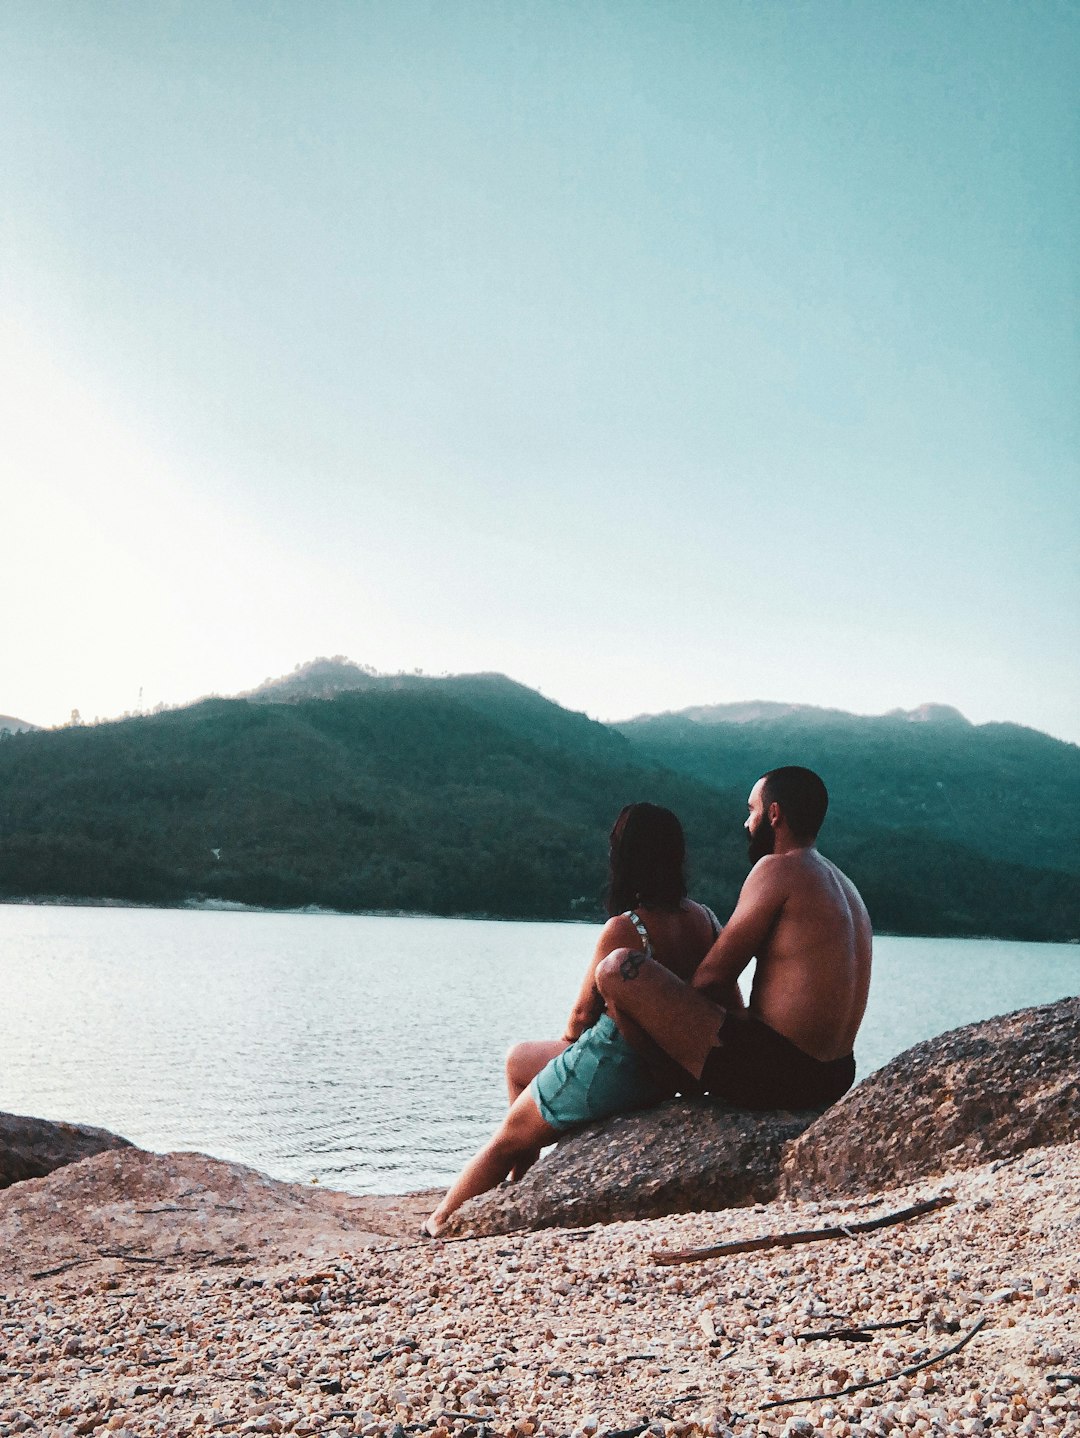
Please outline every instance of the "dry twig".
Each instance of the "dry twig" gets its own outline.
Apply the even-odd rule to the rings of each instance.
[[[31,1273],[30,1278],[34,1280],[55,1276],[76,1267],[85,1265],[94,1261],[92,1258],[77,1258],[51,1268]]]
[[[148,1264],[164,1265],[169,1263],[169,1259],[146,1255],[142,1255],[123,1250],[99,1250],[100,1256],[104,1258],[116,1258],[125,1261]]]
[[[910,1376],[958,1352],[977,1334],[987,1321],[985,1317],[977,1322],[956,1344],[914,1364],[879,1378],[851,1385],[833,1392],[805,1395],[770,1401],[760,1405],[758,1411],[797,1404],[837,1398],[882,1385],[901,1377]]]
[[[924,1321],[923,1316],[915,1316],[907,1319],[861,1324],[855,1323],[839,1326],[826,1330],[804,1332],[795,1334],[796,1340],[805,1342],[831,1339],[864,1342],[872,1341],[871,1335],[875,1332],[890,1329],[917,1326]]]
[[[682,1250],[657,1250],[652,1253],[653,1262],[664,1265],[692,1262],[779,1247],[787,1248],[800,1244],[852,1236],[910,1220],[945,1207],[955,1202],[953,1194],[943,1194],[901,1210],[869,1220],[817,1229],[770,1235],[708,1247]]]

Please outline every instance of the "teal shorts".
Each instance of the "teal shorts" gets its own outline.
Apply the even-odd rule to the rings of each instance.
[[[611,1018],[606,1014],[565,1050],[550,1061],[528,1087],[543,1118],[552,1128],[562,1131],[622,1112],[658,1104],[667,1094],[654,1079],[644,1061],[624,1038]]]

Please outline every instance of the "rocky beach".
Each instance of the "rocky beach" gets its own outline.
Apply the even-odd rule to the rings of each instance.
[[[779,1201],[739,1210],[430,1243],[410,1238],[428,1198],[362,1200],[284,1185],[201,1156],[108,1152],[4,1191],[0,1205],[0,1433],[186,1435],[217,1433],[543,1435],[610,1433],[734,1434],[1080,1433],[1080,1143],[1045,1148],[850,1202]],[[673,1265],[659,1260],[675,1250],[823,1227],[843,1228],[944,1193],[955,1203],[872,1232]]]
[[[417,1229],[435,1196],[361,1197],[277,1181],[242,1166],[191,1153],[151,1154],[101,1132],[0,1115],[0,1277],[0,1438],[21,1433],[179,1438],[229,1432],[448,1438],[739,1435],[1080,1434],[1080,998],[957,1029],[909,1050],[865,1080],[823,1116],[754,1115],[677,1101],[566,1138],[521,1181],[465,1206],[449,1239],[420,1241]]]

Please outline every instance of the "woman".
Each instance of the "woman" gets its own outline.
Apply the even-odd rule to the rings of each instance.
[[[518,1179],[548,1145],[569,1129],[623,1111],[649,1106],[674,1093],[687,1076],[652,1046],[641,1031],[629,1036],[651,1055],[647,1062],[606,1013],[594,979],[596,966],[613,950],[626,948],[654,958],[687,982],[721,930],[713,911],[686,898],[684,835],[677,817],[669,810],[646,802],[624,807],[610,834],[610,877],[607,905],[609,915],[561,1040],[521,1043],[511,1050],[506,1064],[510,1109],[499,1130],[467,1164],[422,1229],[434,1238],[464,1201],[495,1186],[508,1175]],[[735,985],[727,1007],[742,1009],[742,1001]]]

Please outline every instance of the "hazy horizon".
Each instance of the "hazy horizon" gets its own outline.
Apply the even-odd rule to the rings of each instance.
[[[878,718],[900,713],[907,717],[924,708],[944,708],[953,710],[974,726],[983,723],[1007,723],[1018,724],[1022,721],[1001,715],[982,720],[973,720],[957,707],[939,699],[926,699],[917,704],[880,711],[850,710],[837,705],[810,703],[790,698],[766,698],[757,695],[723,700],[701,700],[671,708],[587,716],[610,726],[636,719],[697,709],[751,707],[757,705],[839,712],[861,718]],[[310,665],[323,661],[342,662],[368,670],[377,678],[418,677],[436,679],[495,673],[516,683],[523,682],[514,675],[490,668],[451,674],[446,671],[431,673],[414,668],[380,671],[344,656],[321,656],[302,662],[280,675],[269,675],[241,689],[227,691],[205,691],[169,704],[160,701],[156,706],[139,707],[114,715],[90,715],[79,712],[79,723],[86,724],[119,722],[125,718],[142,716],[164,709],[182,709],[209,699],[246,697],[263,684],[287,679]],[[0,718],[15,719],[41,729],[63,728],[72,721],[70,715],[50,724],[38,724],[31,716],[7,713],[0,707]],[[563,708],[574,709],[557,695],[535,690],[547,699]],[[1054,739],[1075,744],[1075,740],[1040,729]]]

